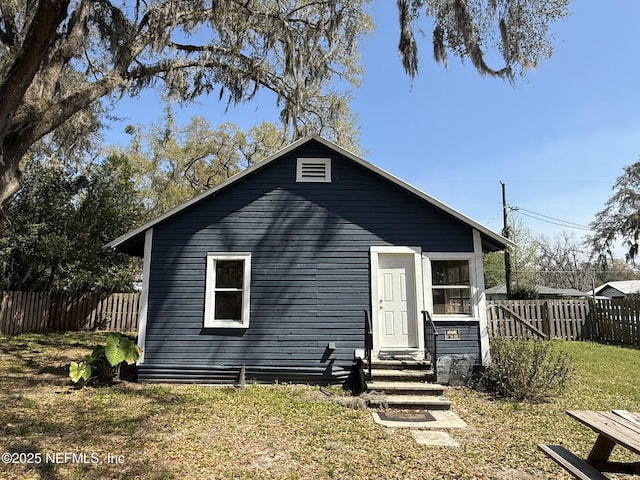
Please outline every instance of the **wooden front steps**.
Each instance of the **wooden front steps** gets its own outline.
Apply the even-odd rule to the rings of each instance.
[[[434,374],[430,362],[422,360],[396,359],[383,360],[379,359],[374,359],[371,366],[371,379],[368,378],[368,364],[364,362],[362,367],[363,383],[366,389],[366,399],[370,407],[383,408],[441,410],[446,410],[450,409],[451,402],[443,396],[444,390],[443,386],[433,382]]]

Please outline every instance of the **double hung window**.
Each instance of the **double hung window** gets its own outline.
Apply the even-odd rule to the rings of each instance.
[[[450,314],[467,315],[471,315],[471,287],[469,261],[465,260],[442,260],[442,261],[431,261],[433,306],[433,311],[434,315]]]
[[[204,328],[245,328],[249,326],[250,301],[251,253],[208,253],[207,260],[204,323]]]

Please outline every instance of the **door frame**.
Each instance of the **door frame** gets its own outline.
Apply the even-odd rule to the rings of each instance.
[[[422,256],[421,247],[403,246],[370,246],[370,282],[371,318],[373,333],[373,350],[372,354],[374,358],[380,354],[381,348],[381,338],[379,309],[375,307],[379,304],[379,254],[392,254],[413,255],[414,267],[414,276],[413,283],[415,290],[415,311],[416,313],[415,324],[417,339],[417,347],[408,349],[396,349],[400,352],[417,356],[424,355],[424,327],[421,318],[421,313],[424,309],[423,276]],[[393,351],[393,348],[385,348],[385,351]]]

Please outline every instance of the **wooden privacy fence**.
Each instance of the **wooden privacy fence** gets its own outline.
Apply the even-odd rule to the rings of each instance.
[[[487,301],[487,313],[489,332],[490,337],[529,338],[561,338],[569,340],[584,340],[589,333],[587,323],[591,308],[589,300],[501,300],[501,301]]]
[[[592,338],[595,340],[611,343],[640,346],[640,301],[637,299],[617,299],[609,301],[597,301],[592,309],[592,316],[593,320],[592,329]]]
[[[0,292],[0,334],[16,334],[26,332],[39,332],[49,330],[75,331],[84,330],[136,331],[138,324],[139,293],[116,293],[108,295],[92,293],[10,292]]]
[[[640,346],[640,301],[633,299],[599,300],[582,299],[578,300],[513,300],[487,301],[488,328],[490,337],[527,338],[560,338],[568,340],[589,340],[626,345]],[[137,331],[138,326],[138,314],[140,295],[136,293],[118,293],[107,295],[91,293],[7,292],[0,292],[0,334],[13,334],[51,330],[75,331],[82,330]]]
[[[622,299],[608,300],[578,299],[576,300],[513,300],[487,301],[487,312],[488,328],[490,337],[525,338],[546,339],[561,338],[567,340],[588,340],[627,345],[640,345],[640,331],[639,327],[640,311],[640,301]]]

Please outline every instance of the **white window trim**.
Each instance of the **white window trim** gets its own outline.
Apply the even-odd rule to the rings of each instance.
[[[208,252],[206,262],[206,281],[205,296],[204,319],[204,328],[248,328],[250,320],[250,295],[251,273],[251,253],[245,252]],[[215,319],[215,262],[218,260],[244,260],[242,305],[241,322],[230,320],[221,320]]]
[[[327,183],[331,182],[331,158],[297,158],[296,175],[296,182],[309,183]],[[324,177],[307,177],[303,176],[303,165],[306,163],[313,163],[320,164],[324,165],[325,171]]]
[[[490,363],[490,350],[486,307],[482,243],[480,231],[473,229],[473,240],[474,252],[464,253],[423,252],[423,282],[425,286],[425,292],[430,292],[432,280],[431,275],[431,260],[468,260],[470,264],[470,272],[472,304],[472,316],[448,315],[433,316],[434,321],[457,320],[478,321],[480,333],[480,351],[482,364],[486,366]],[[426,293],[425,298],[425,305],[428,312],[433,312],[432,295]]]
[[[475,256],[474,252],[454,252],[450,253],[444,252],[429,252],[422,255],[423,261],[423,281],[425,292],[429,292],[425,296],[425,304],[427,311],[429,311],[434,321],[441,320],[477,320],[480,316],[479,308],[477,300],[478,289]],[[446,261],[448,260],[465,260],[469,262],[470,292],[471,310],[471,314],[433,314],[433,297],[432,292],[434,287],[432,283],[432,272],[431,261]],[[448,285],[444,287],[456,288],[454,286]],[[466,288],[466,285],[457,288]]]

